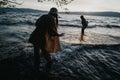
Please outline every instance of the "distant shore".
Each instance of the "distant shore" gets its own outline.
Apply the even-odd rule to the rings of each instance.
[[[64,12],[58,12],[64,14],[66,13],[67,14],[72,14],[81,15],[85,15],[98,16],[102,16],[115,17],[120,17],[120,12],[119,12],[106,11],[102,12],[66,12],[68,13]],[[47,14],[47,11],[39,10],[32,9],[28,8],[8,8],[0,7],[0,11],[9,12],[46,12]]]

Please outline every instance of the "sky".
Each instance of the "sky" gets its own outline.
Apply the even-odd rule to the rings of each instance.
[[[62,6],[62,8],[57,6],[56,4],[52,2],[47,2],[49,1],[45,2],[42,3],[38,2],[37,1],[37,0],[15,0],[17,1],[24,4],[16,6],[19,8],[29,8],[41,10],[45,10],[50,11],[48,10],[52,7],[57,7],[59,11],[64,11],[63,7],[64,8],[68,8],[70,12],[71,11],[74,11],[72,12],[76,11],[80,12],[81,11],[89,12],[90,11],[95,11],[99,12],[103,11],[107,11],[120,12],[120,0],[75,0],[69,4],[65,6]]]

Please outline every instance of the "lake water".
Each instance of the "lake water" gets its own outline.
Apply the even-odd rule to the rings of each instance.
[[[57,53],[52,53],[53,57],[54,55],[58,61],[58,63],[54,65],[52,72],[61,80],[71,79],[72,80],[120,80],[120,18],[118,17],[113,17],[93,16],[85,16],[86,20],[89,22],[88,26],[85,31],[84,41],[80,41],[81,32],[81,28],[82,26],[80,22],[80,15],[66,14],[59,14],[60,18],[59,19],[59,27],[58,29],[59,33],[65,33],[64,37],[60,37],[61,49],[63,50]],[[0,60],[3,61],[8,59],[12,59],[16,57],[24,55],[24,57],[30,58],[29,57],[29,56],[33,56],[33,48],[31,44],[28,41],[29,36],[31,33],[35,28],[34,24],[37,19],[44,13],[40,12],[36,13],[37,12],[30,13],[24,12],[26,13],[9,12],[9,13],[0,15]],[[19,63],[15,62],[18,64],[19,69],[24,68],[19,65],[19,64],[26,65],[34,65],[28,61],[27,60],[27,64],[21,63],[22,59]],[[43,62],[44,64],[44,59]]]

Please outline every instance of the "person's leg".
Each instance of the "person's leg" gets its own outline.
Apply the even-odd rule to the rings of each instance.
[[[84,28],[82,28],[81,33],[82,37],[84,34]]]
[[[34,46],[34,64],[37,69],[39,69],[40,59],[40,50],[39,46],[35,45]]]
[[[45,67],[45,69],[48,73],[50,71],[51,67],[51,66],[53,63],[52,58],[50,54],[51,53],[49,53],[44,50],[42,50],[42,53],[47,61],[47,63]]]
[[[83,41],[84,29],[82,27],[81,32],[81,39],[79,40]]]
[[[46,52],[48,51],[42,50],[42,53],[47,61],[47,62],[51,62],[52,58],[50,54],[51,53]]]

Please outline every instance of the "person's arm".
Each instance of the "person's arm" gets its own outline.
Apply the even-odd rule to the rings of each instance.
[[[58,32],[52,28],[51,27],[49,31],[51,32],[49,32],[51,36],[64,36],[64,33],[58,34]]]
[[[48,21],[49,26],[49,30],[48,31],[51,36],[63,36],[65,34],[61,33],[63,34],[58,34],[56,27],[57,28],[56,22],[54,18],[51,18],[49,22]]]

